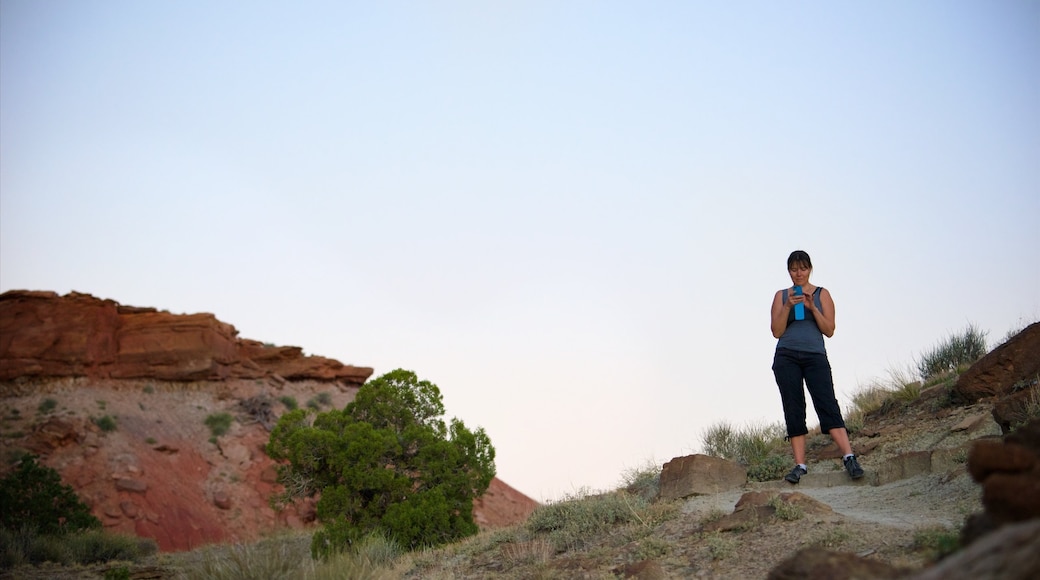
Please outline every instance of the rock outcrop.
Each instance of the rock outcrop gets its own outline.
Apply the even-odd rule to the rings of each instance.
[[[87,377],[97,379],[148,379],[184,381],[273,378],[291,380],[336,381],[346,385],[360,386],[373,373],[371,368],[346,365],[332,359],[316,356],[305,356],[300,348],[267,346],[257,341],[240,339],[235,328],[210,314],[175,314],[150,308],[133,307],[75,292],[62,296],[52,292],[12,290],[0,296],[0,381],[30,378]]]
[[[973,479],[982,485],[982,500],[985,511],[970,517],[962,535],[965,542],[971,542],[1006,525],[1031,520],[1040,520],[1040,419],[1035,419],[1000,440],[981,440],[973,445],[968,460],[968,469]]]
[[[952,395],[957,401],[971,403],[984,399],[991,399],[994,403],[994,418],[1007,434],[1013,425],[1022,423],[1028,416],[1028,407],[1034,397],[1040,375],[1040,321],[1030,325],[1003,344],[995,348],[974,364],[961,375],[954,386]]]
[[[264,451],[271,430],[282,413],[301,404],[320,410],[345,407],[372,372],[372,368],[349,366],[328,358],[304,355],[300,348],[271,346],[238,337],[236,329],[210,314],[175,315],[150,308],[130,307],[77,292],[62,296],[49,292],[11,291],[0,295],[0,400],[3,404],[0,477],[24,451],[34,453],[83,499],[108,530],[152,538],[163,551],[178,551],[223,541],[250,541],[282,529],[305,529],[316,524],[315,500],[302,500],[280,512],[269,507],[269,499],[283,489],[277,482],[275,462]],[[484,529],[515,524],[525,519],[539,504],[496,478],[485,495],[474,503],[474,520]],[[219,433],[211,427],[211,420],[222,417],[229,428]]]
[[[694,454],[675,458],[664,464],[661,471],[659,496],[662,501],[686,497],[693,495],[707,495],[743,486],[747,481],[746,469],[736,462],[701,454]]]

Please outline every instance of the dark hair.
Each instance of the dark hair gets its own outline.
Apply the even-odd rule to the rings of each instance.
[[[788,271],[796,264],[804,265],[810,269],[812,269],[812,265],[810,257],[805,251],[800,250],[796,250],[789,255],[787,262]]]

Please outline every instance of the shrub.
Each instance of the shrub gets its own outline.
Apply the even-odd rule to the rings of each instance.
[[[705,454],[723,458],[738,462],[746,467],[750,478],[759,481],[776,479],[783,475],[788,462],[786,458],[785,429],[781,423],[765,424],[751,424],[739,431],[735,430],[725,421],[711,425],[702,436],[702,446]]]
[[[279,399],[286,408],[291,411],[298,408],[298,404],[295,398],[287,395],[281,397]]]
[[[306,406],[315,410],[321,410],[321,409],[332,405],[332,397],[330,393],[326,392],[322,392],[309,399]]]
[[[804,510],[800,507],[791,503],[784,501],[778,494],[769,499],[768,505],[774,509],[774,514],[776,518],[785,521],[792,521],[800,519],[804,517]]]
[[[645,500],[652,500],[658,496],[660,487],[660,476],[662,467],[654,461],[647,461],[645,465],[641,467],[626,470],[622,475],[622,488],[626,491]]]
[[[786,474],[791,465],[791,458],[786,454],[774,451],[759,461],[747,466],[748,480],[761,482],[778,480]]]
[[[636,519],[636,509],[646,507],[646,501],[639,498],[627,498],[625,492],[618,492],[594,495],[589,495],[586,489],[557,502],[540,506],[531,514],[526,523],[526,528],[532,533],[546,533],[557,551],[564,551],[582,548],[589,539],[606,530],[617,525],[631,522]]]
[[[275,537],[248,544],[217,545],[198,550],[197,558],[187,566],[184,571],[189,578],[204,578],[212,580],[227,580],[271,578],[297,578],[302,577],[301,571],[308,561],[306,550],[294,537]]]
[[[716,457],[727,458],[733,458],[738,455],[736,441],[736,434],[731,425],[725,421],[721,421],[709,426],[701,436],[702,442],[702,450],[704,454]]]
[[[46,414],[54,410],[57,406],[57,400],[50,398],[48,398],[41,402],[37,409],[40,414]]]
[[[222,436],[227,433],[230,428],[233,418],[229,413],[220,413],[218,414],[210,414],[205,420],[205,425],[210,428],[211,433],[214,438]]]
[[[940,374],[958,372],[964,367],[972,364],[987,353],[986,332],[980,330],[973,324],[969,324],[961,334],[952,334],[946,339],[921,356],[918,362],[918,370],[920,378],[925,381]]]
[[[112,416],[106,415],[100,418],[92,418],[92,420],[103,432],[108,433],[116,430],[117,428],[116,420]]]
[[[151,555],[157,551],[157,546],[153,540],[124,535],[107,533],[99,530],[67,535],[66,540],[74,562],[81,564],[87,564],[117,560],[124,561],[131,561],[136,560],[142,556]]]
[[[311,424],[307,410],[298,409],[282,415],[272,433],[266,450],[273,459],[288,461],[279,474],[288,494],[281,501],[293,500],[292,493],[321,494],[315,510],[324,527],[313,535],[312,554],[325,557],[343,551],[371,532],[382,533],[409,549],[446,543],[479,531],[473,520],[473,500],[484,493],[495,473],[493,447],[483,428],[472,431],[456,418],[449,425],[439,418],[445,413],[439,389],[429,381],[420,381],[414,373],[399,368],[361,386],[354,400],[343,409],[316,414]]]
[[[61,534],[100,527],[102,522],[91,514],[88,506],[81,501],[70,486],[62,484],[57,471],[37,463],[37,456],[25,453],[18,468],[0,481],[0,528],[16,531],[30,528],[41,534]]]

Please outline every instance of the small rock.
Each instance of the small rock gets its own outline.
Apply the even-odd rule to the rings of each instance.
[[[119,506],[123,514],[127,517],[132,519],[136,518],[139,512],[137,505],[130,501],[121,501]]]
[[[227,493],[223,491],[219,491],[214,494],[213,501],[214,505],[220,509],[225,510],[230,509],[231,505],[231,500]]]
[[[116,490],[139,493],[144,493],[148,488],[147,483],[136,479],[128,478],[117,478],[115,481]]]

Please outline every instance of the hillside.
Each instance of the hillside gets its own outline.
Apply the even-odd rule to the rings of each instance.
[[[708,479],[720,487],[664,501],[641,485],[606,494],[578,497],[539,509],[524,525],[493,532],[398,564],[394,574],[408,578],[760,578],[785,579],[914,578],[1026,579],[1040,577],[1040,324],[1035,323],[961,373],[904,399],[892,398],[864,418],[863,425],[852,432],[852,442],[867,473],[861,481],[851,481],[841,468],[839,453],[827,437],[817,433],[809,442],[810,471],[796,487],[781,480],[723,485],[716,469],[691,485],[700,489]],[[963,546],[939,562],[934,560],[958,541]]]
[[[536,506],[514,489],[493,486],[475,514],[508,514],[495,522],[485,521],[480,535],[442,548],[411,553],[364,567],[369,578],[806,578],[1022,579],[1040,577],[1040,324],[1036,322],[967,368],[927,385],[913,384],[865,415],[850,434],[867,474],[853,483],[842,471],[838,452],[826,435],[812,435],[808,447],[810,473],[795,487],[783,481],[749,482],[739,464],[699,454],[667,462],[648,485],[644,476],[627,488]],[[128,567],[133,578],[209,578],[199,561],[249,561],[248,554],[277,554],[304,563],[294,578],[343,577],[313,575],[305,534],[253,544],[256,529],[310,529],[314,506],[302,505],[292,513],[272,513],[260,499],[273,488],[269,461],[260,449],[266,433],[263,423],[284,410],[286,397],[303,404],[340,405],[352,396],[352,387],[315,379],[286,381],[274,377],[190,382],[77,377],[61,379],[35,377],[0,383],[4,390],[4,446],[48,445],[48,460],[93,501],[94,509],[110,529],[142,529],[151,534],[178,524],[181,514],[196,518],[176,532],[194,540],[190,547],[215,541],[238,541],[236,546],[164,553]],[[19,569],[19,578],[98,578],[113,566],[101,564],[79,569]],[[671,466],[688,462],[709,466],[671,487],[667,499],[659,492]],[[205,419],[221,409],[237,417],[226,435],[212,436]],[[104,430],[96,419],[104,413],[116,418],[117,430]],[[176,512],[164,511],[164,503],[194,493]],[[208,538],[201,513],[217,522]],[[217,536],[217,530],[254,530]],[[104,470],[85,470],[84,464],[104,466]],[[166,485],[170,495],[154,490]]]
[[[215,542],[250,541],[283,529],[308,530],[315,525],[314,502],[299,503],[295,509],[277,512],[270,508],[267,499],[281,487],[276,483],[274,463],[263,450],[277,417],[291,407],[343,408],[372,373],[372,368],[351,366],[321,356],[305,356],[299,347],[280,347],[240,338],[234,328],[209,314],[178,315],[149,308],[129,307],[83,294],[13,291],[0,295],[0,476],[10,469],[11,461],[26,450],[40,455],[44,464],[57,470],[88,504],[107,529],[155,539],[162,551],[187,550]],[[475,506],[474,519],[485,530],[522,521],[538,503],[497,478]],[[226,432],[220,434],[221,418],[226,415]]]

